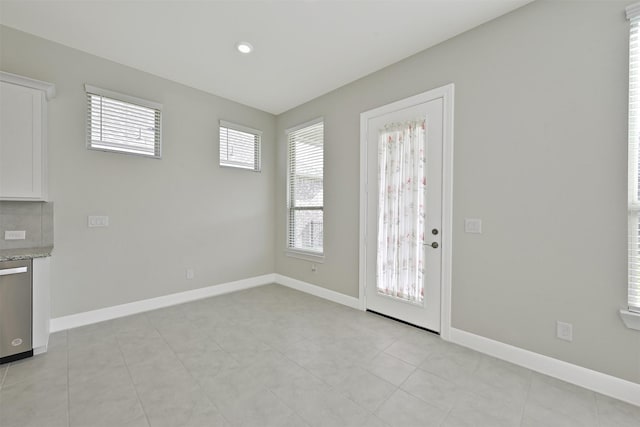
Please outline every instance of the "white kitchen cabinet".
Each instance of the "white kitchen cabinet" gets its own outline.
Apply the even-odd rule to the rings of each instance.
[[[0,71],[0,200],[46,201],[48,197],[47,150],[47,101],[55,95],[55,88],[52,84]]]

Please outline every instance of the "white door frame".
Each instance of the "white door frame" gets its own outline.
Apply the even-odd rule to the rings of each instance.
[[[366,242],[368,194],[368,164],[367,160],[368,146],[368,132],[367,125],[370,118],[407,108],[441,98],[443,102],[443,124],[442,197],[441,284],[441,321],[440,336],[446,340],[450,340],[451,320],[451,282],[452,260],[452,204],[453,182],[453,155],[454,83],[450,84],[367,111],[360,114],[360,221],[359,244],[360,251],[359,264],[359,301],[361,310],[366,310],[366,287],[367,247]]]

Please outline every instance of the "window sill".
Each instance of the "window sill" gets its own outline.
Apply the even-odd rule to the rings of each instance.
[[[620,315],[624,323],[628,328],[638,330],[640,331],[640,313],[636,313],[625,309],[620,309]]]
[[[324,258],[325,260],[324,254],[320,254],[309,252],[293,250],[289,249],[285,251],[285,255],[289,257],[296,258],[313,262],[318,263],[324,263]]]

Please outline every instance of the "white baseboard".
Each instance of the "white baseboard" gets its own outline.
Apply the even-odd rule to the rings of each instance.
[[[307,293],[327,300],[353,308],[359,310],[361,309],[359,299],[318,286],[313,284],[295,279],[279,274],[275,274],[275,282],[281,285]]]
[[[134,302],[75,314],[56,318],[50,320],[50,332],[52,333],[113,319],[127,316],[157,309],[201,299],[273,283],[275,282],[275,274],[264,275],[222,284],[191,290]]]
[[[275,283],[359,310],[361,309],[359,299],[286,276],[277,274],[264,275],[236,281],[149,299],[51,319],[50,328],[52,333],[161,308],[268,284]],[[450,341],[483,353],[527,368],[629,403],[640,407],[640,385],[629,381],[513,346],[451,327]],[[38,352],[46,352],[45,348]]]
[[[628,381],[596,371],[500,342],[451,327],[450,341],[452,342],[535,371],[585,388],[626,402],[640,407],[640,384]]]
[[[95,310],[75,314],[56,318],[50,320],[50,333],[56,332],[136,314],[188,302],[268,284],[275,283],[357,309],[361,307],[358,299],[305,282],[278,274],[267,274],[260,276],[236,281],[187,291]]]

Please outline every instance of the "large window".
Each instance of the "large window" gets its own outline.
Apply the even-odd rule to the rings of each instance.
[[[87,130],[87,147],[92,149],[148,156],[157,158],[161,158],[161,115],[162,105],[152,102],[88,85],[85,85],[88,107]]]
[[[628,262],[628,303],[630,311],[640,312],[640,185],[640,157],[639,153],[640,131],[640,50],[639,36],[640,18],[640,3],[627,8],[627,15],[631,24],[630,36],[629,75],[629,111],[628,144],[629,148],[628,155],[628,234],[629,255]]]
[[[224,121],[220,121],[219,135],[220,145],[220,165],[223,166],[260,171],[261,166],[260,161],[260,154],[261,136],[262,132],[254,129]]]
[[[323,121],[320,119],[300,126],[287,131],[288,143],[288,250],[308,252],[317,255],[323,255],[323,152],[324,132]]]

